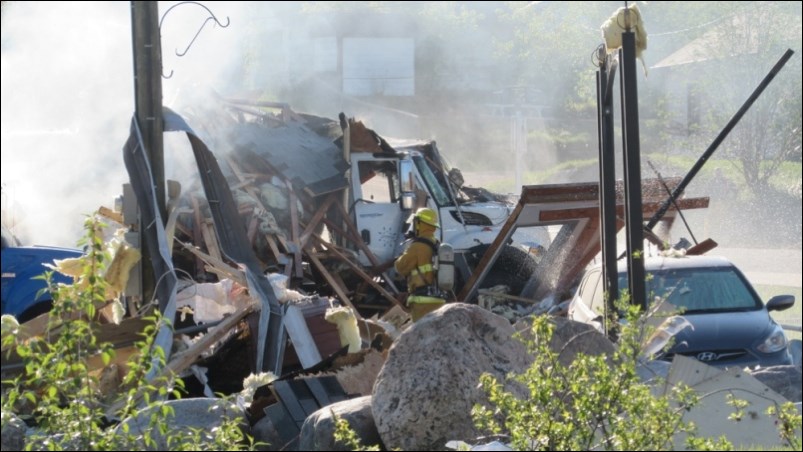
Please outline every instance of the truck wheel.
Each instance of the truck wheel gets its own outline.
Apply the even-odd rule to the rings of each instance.
[[[42,314],[49,312],[52,308],[52,300],[44,300],[29,308],[25,311],[19,316],[18,321],[20,324],[26,322],[35,318]]]
[[[507,285],[510,289],[510,293],[514,295],[519,295],[532,274],[535,270],[537,263],[530,254],[514,246],[506,245],[502,250],[496,261],[484,279],[480,284],[480,288],[488,288],[500,285]],[[476,247],[472,248],[468,256],[469,265],[474,269],[490,245],[479,245]]]

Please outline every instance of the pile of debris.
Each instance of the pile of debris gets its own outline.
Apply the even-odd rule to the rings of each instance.
[[[528,296],[510,294],[508,285],[480,288],[476,282],[505,250],[509,235],[501,234],[476,257],[477,268],[458,300],[477,299],[480,305],[452,303],[412,326],[395,285],[353,221],[342,194],[349,184],[349,166],[343,154],[344,140],[352,152],[395,153],[379,135],[341,114],[340,121],[295,113],[285,104],[218,99],[213,108],[193,108],[187,120],[166,111],[165,130],[186,132],[197,163],[199,179],[185,190],[176,181],[168,184],[167,218],[162,218],[156,206],[150,169],[134,124],[124,154],[131,179],[121,212],[103,208],[99,213],[120,228],[129,242],[146,247],[151,260],[135,267],[122,297],[128,316],[107,315],[97,329],[98,340],[115,345],[117,357],[107,364],[96,358],[91,365],[102,378],[101,392],[112,401],[145,323],[141,316],[155,309],[174,321],[175,330],[162,331],[156,341],[167,353],[167,362],[157,375],[175,374],[187,378],[189,395],[205,395],[214,406],[214,393],[250,392],[237,415],[247,419],[256,437],[278,449],[332,450],[343,446],[332,442],[333,414],[347,419],[367,443],[381,443],[390,448],[441,448],[450,439],[476,437],[469,415],[472,405],[485,400],[476,385],[481,372],[495,371],[498,377],[524,370],[531,360],[521,344],[512,339],[514,321],[533,314],[562,314],[559,292],[564,291],[600,248],[595,220],[598,216],[596,184],[526,187],[513,214],[504,220],[503,232],[559,220],[569,223],[544,253],[541,266],[512,260],[512,271],[536,275],[542,284],[523,284],[518,289],[531,290]],[[27,336],[45,335],[46,318],[40,317],[21,326]],[[138,288],[141,271],[160,275],[151,295]],[[466,194],[479,202],[497,199],[486,191],[464,186]],[[3,374],[20,371],[19,358],[4,359]],[[680,200],[684,207],[706,207],[706,199]],[[487,220],[459,212],[464,225]],[[592,342],[607,354],[607,339],[594,337]],[[267,380],[250,376],[272,372]],[[658,206],[645,201],[645,211]],[[460,174],[450,170],[449,177],[459,179]],[[372,265],[361,264],[360,254]]]

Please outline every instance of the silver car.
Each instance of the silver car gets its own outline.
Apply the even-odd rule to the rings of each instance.
[[[769,311],[781,311],[794,306],[794,295],[779,295],[772,298],[765,305],[743,274],[728,260],[722,257],[688,256],[684,257],[655,257],[645,259],[647,299],[654,303],[664,301],[673,310],[680,310],[691,325],[676,335],[674,345],[659,357],[669,360],[676,354],[682,354],[719,367],[741,366],[746,367],[792,364],[792,360],[787,348],[788,342],[783,330],[769,315]],[[606,309],[602,291],[601,268],[596,266],[586,272],[569,307],[569,317],[574,320],[592,324],[601,330],[603,315]],[[619,262],[619,289],[627,288],[626,262]]]

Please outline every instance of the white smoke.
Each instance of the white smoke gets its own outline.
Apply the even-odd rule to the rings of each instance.
[[[128,181],[121,150],[127,136],[134,109],[134,89],[130,2],[4,2],[2,18],[2,145],[3,223],[25,243],[74,246],[80,237],[83,218],[102,205],[111,207],[115,196],[122,192],[122,184]],[[239,59],[236,26],[225,29],[208,22],[184,58],[177,58],[175,51],[183,52],[209,13],[196,5],[186,4],[176,8],[164,19],[163,36],[164,73],[174,73],[172,79],[163,79],[164,103],[169,106],[177,96],[178,89],[218,80],[232,58]],[[221,2],[205,2],[224,24],[227,17],[242,30],[245,18],[234,10],[244,8]],[[160,2],[160,15],[176,2]],[[166,150],[166,160],[172,158]]]

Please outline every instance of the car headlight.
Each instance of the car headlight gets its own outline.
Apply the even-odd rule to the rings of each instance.
[[[770,334],[757,348],[760,352],[767,353],[774,353],[781,350],[787,346],[787,339],[782,329],[779,325],[775,325],[774,329]]]

